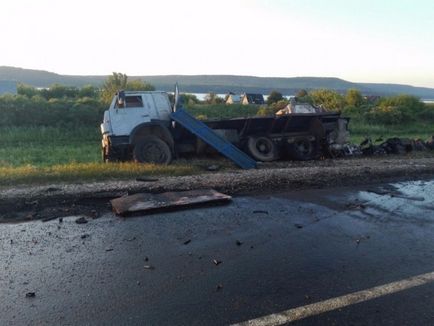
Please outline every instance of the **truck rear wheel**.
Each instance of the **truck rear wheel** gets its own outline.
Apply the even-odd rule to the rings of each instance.
[[[138,141],[134,146],[133,155],[135,161],[141,163],[147,163],[168,164],[172,161],[172,153],[168,144],[159,138],[155,136],[146,136]]]
[[[318,145],[317,141],[312,141],[308,138],[299,138],[294,141],[294,143],[290,144],[288,150],[289,153],[292,158],[296,160],[306,161],[307,160],[311,160],[317,157],[318,153]]]
[[[255,159],[259,161],[267,162],[275,160],[278,158],[278,152],[275,143],[268,137],[261,136],[259,137],[249,137],[247,141],[247,147],[248,151],[252,156]]]

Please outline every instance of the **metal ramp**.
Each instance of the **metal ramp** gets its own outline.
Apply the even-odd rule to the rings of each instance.
[[[232,144],[216,133],[204,123],[196,119],[183,109],[177,109],[177,111],[171,113],[171,118],[178,123],[211,146],[219,152],[234,162],[243,169],[249,169],[256,168],[256,161]]]

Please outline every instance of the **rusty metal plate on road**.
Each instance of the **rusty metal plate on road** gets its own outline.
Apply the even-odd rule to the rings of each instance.
[[[127,215],[132,213],[156,210],[167,208],[186,207],[199,204],[206,203],[229,201],[233,197],[218,192],[212,189],[207,189],[203,190],[198,190],[174,192],[168,192],[159,194],[143,193],[139,193],[114,199],[110,201],[114,212],[119,215]]]

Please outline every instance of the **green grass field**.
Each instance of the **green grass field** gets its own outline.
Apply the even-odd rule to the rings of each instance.
[[[195,160],[180,160],[169,166],[161,166],[149,164],[121,163],[114,163],[106,164],[101,162],[101,137],[98,126],[67,129],[52,127],[40,127],[36,128],[16,127],[0,128],[0,186],[28,183],[44,183],[60,181],[83,181],[132,178],[145,175],[183,175],[196,173],[200,170],[199,166],[208,163]],[[381,136],[385,138],[397,136],[398,137],[419,138],[426,139],[434,134],[434,125],[415,123],[403,126],[392,126],[370,125],[352,120],[350,126],[352,142],[359,143],[366,135],[375,139]],[[190,110],[193,114],[209,118],[230,118],[240,112],[227,106],[207,111],[205,106],[199,106]],[[253,116],[254,107],[241,108],[241,116]]]
[[[425,141],[429,138],[434,135],[434,124],[428,124],[417,122],[405,125],[399,126],[387,125],[377,125],[362,123],[358,121],[351,120],[349,126],[351,134],[351,142],[358,144],[369,135],[373,140],[380,137],[384,139],[395,137],[415,139],[419,138]]]

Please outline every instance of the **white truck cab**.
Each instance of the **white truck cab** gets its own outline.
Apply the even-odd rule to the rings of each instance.
[[[101,131],[103,136],[102,143],[103,159],[107,161],[127,159],[132,154],[135,160],[140,162],[157,161],[160,163],[168,163],[172,156],[167,154],[167,148],[163,148],[163,157],[156,157],[147,152],[145,154],[144,150],[153,150],[157,156],[162,156],[155,147],[165,147],[165,143],[170,150],[173,151],[173,140],[170,134],[169,128],[171,123],[170,116],[172,109],[167,93],[156,91],[120,91],[113,98],[108,110],[104,112],[103,122],[101,125]]]

